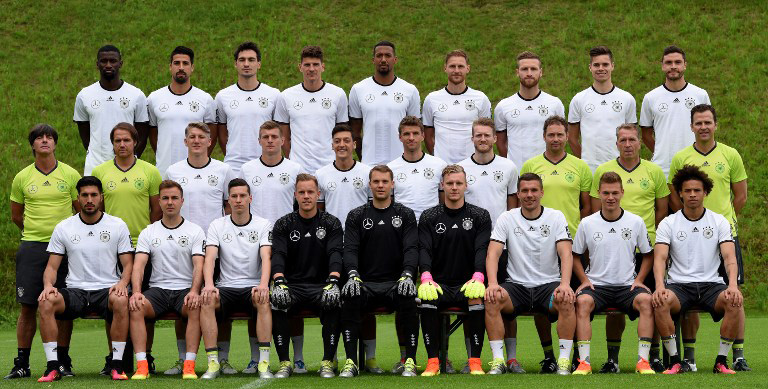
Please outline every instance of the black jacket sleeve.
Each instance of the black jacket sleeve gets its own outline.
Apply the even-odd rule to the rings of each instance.
[[[419,242],[417,226],[414,212],[410,209],[403,206],[405,212],[402,212],[404,221],[403,224],[403,270],[408,271],[415,276],[419,260]]]
[[[488,211],[481,208],[477,208],[479,214],[477,219],[479,223],[474,245],[475,249],[474,270],[485,274],[485,268],[487,252],[492,228],[490,216]]]
[[[428,209],[421,214],[418,225],[419,249],[419,272],[431,272],[432,260],[432,243],[433,239],[432,235],[433,215],[432,209]]]
[[[288,255],[288,233],[290,221],[290,213],[276,221],[272,231],[272,246],[271,267],[272,275],[285,272],[285,266]]]
[[[326,245],[326,252],[329,259],[329,273],[333,272],[337,272],[341,273],[343,270],[343,231],[339,219],[327,213],[329,223],[328,224],[329,231],[328,238]]]
[[[352,210],[348,215],[346,221],[344,233],[343,256],[343,267],[345,272],[358,269],[358,260],[360,240],[360,235],[361,219],[364,212],[365,205]]]

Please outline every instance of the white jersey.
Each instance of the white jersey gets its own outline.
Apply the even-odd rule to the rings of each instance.
[[[337,217],[341,222],[342,229],[345,225],[346,217],[351,210],[365,204],[371,196],[369,181],[369,174],[371,167],[363,163],[355,162],[353,167],[347,170],[339,170],[336,166],[334,162],[319,169],[316,174],[318,181],[320,192],[319,202],[324,202],[325,206],[325,211]]]
[[[156,165],[160,173],[164,175],[167,168],[171,165],[186,158],[189,151],[184,143],[186,127],[189,123],[196,122],[215,123],[215,105],[211,95],[193,85],[185,94],[176,94],[170,90],[170,86],[166,86],[151,93],[147,99],[150,126],[157,127],[157,142]]]
[[[272,246],[271,234],[272,224],[265,219],[252,214],[249,222],[243,225],[238,225],[233,222],[231,216],[230,215],[214,220],[207,231],[206,246],[217,246],[220,266],[220,275],[216,287],[240,288],[253,287],[260,285],[262,266],[262,259],[260,255],[260,247],[265,246]]]
[[[401,156],[386,165],[393,171],[394,179],[394,199],[414,211],[417,221],[423,211],[438,204],[442,171],[447,165],[446,161],[423,152],[422,158],[412,162],[406,160]]]
[[[249,184],[252,196],[251,209],[252,213],[266,219],[272,224],[281,217],[293,211],[293,207],[296,178],[301,171],[301,165],[284,157],[274,166],[265,165],[260,158],[248,162],[242,166],[240,176]]]
[[[631,94],[615,86],[608,93],[602,94],[590,87],[576,94],[570,102],[568,118],[568,123],[580,123],[581,144],[582,148],[581,159],[585,161],[593,172],[601,164],[618,157],[618,151],[616,145],[616,128],[623,123],[637,123],[636,108],[635,100]]]
[[[98,81],[80,90],[76,98],[73,120],[77,122],[90,122],[90,140],[86,157],[84,171],[84,175],[91,175],[93,168],[114,157],[113,147],[109,137],[111,131],[116,124],[123,122],[134,124],[148,121],[146,98],[143,91],[124,81],[120,88],[114,91],[109,91],[102,88]]]
[[[229,165],[210,157],[208,164],[200,168],[196,168],[190,165],[187,160],[180,161],[170,166],[163,177],[177,182],[182,186],[184,193],[184,203],[181,210],[181,214],[184,218],[201,227],[205,231],[213,220],[224,216],[224,203],[228,198],[228,185],[231,180],[236,177]]]
[[[491,118],[491,102],[483,92],[467,87],[464,92],[457,94],[452,94],[445,88],[432,92],[425,98],[423,108],[423,124],[430,127],[434,127],[435,138],[434,155],[449,163],[456,163],[467,158],[475,151],[471,138],[472,122],[481,117]]]
[[[228,136],[224,160],[233,170],[237,174],[244,163],[260,157],[261,149],[259,142],[259,127],[265,122],[273,119],[276,103],[280,94],[279,90],[261,82],[254,90],[242,90],[237,83],[223,89],[217,93],[215,99],[217,123],[226,125]]]
[[[68,273],[66,279],[66,287],[91,291],[109,288],[121,280],[118,271],[118,255],[126,253],[133,253],[130,234],[127,226],[122,219],[103,213],[101,218],[95,223],[89,225],[83,221],[78,213],[62,221],[55,227],[47,248],[47,252],[67,256]]]
[[[665,175],[669,174],[669,169],[672,158],[677,152],[694,143],[695,137],[690,128],[691,122],[690,109],[699,104],[710,104],[708,93],[703,89],[687,82],[685,87],[678,91],[671,91],[663,84],[649,92],[645,95],[642,102],[639,125],[643,127],[653,127],[655,140],[654,154],[651,161],[661,166]]]
[[[509,257],[507,267],[508,281],[522,285],[527,288],[531,288],[560,280],[559,259],[556,248],[557,243],[564,240],[571,241],[567,222],[562,212],[542,206],[542,212],[538,218],[530,220],[523,216],[520,208],[516,208],[503,212],[496,222],[490,239],[506,245]]]
[[[595,286],[629,286],[633,284],[636,275],[635,270],[635,252],[637,248],[641,254],[650,253],[652,249],[646,227],[642,218],[623,209],[618,219],[611,221],[605,219],[601,211],[584,218],[580,222],[573,244],[573,252],[579,255],[589,252],[589,267],[585,269],[588,278]]]
[[[490,214],[492,225],[500,215],[507,210],[507,198],[516,194],[517,190],[517,183],[519,170],[515,163],[506,158],[496,155],[491,161],[485,164],[478,164],[472,156],[458,163],[465,169],[467,184],[467,189],[465,193],[466,201],[487,210]]]
[[[507,150],[507,158],[511,160],[519,167],[527,160],[544,152],[546,147],[543,137],[543,125],[546,119],[553,115],[565,116],[563,104],[560,99],[541,90],[537,96],[529,100],[525,99],[518,93],[502,100],[497,104],[494,113],[496,132],[506,132],[508,145]]]
[[[205,233],[201,227],[187,220],[183,220],[181,224],[174,228],[168,228],[159,220],[148,226],[139,234],[136,249],[136,253],[144,253],[150,255],[150,262],[146,265],[152,267],[152,271],[148,286],[171,290],[180,290],[192,287],[194,269],[192,257],[197,256],[204,257]]]
[[[370,166],[385,164],[403,154],[403,147],[398,135],[398,127],[401,120],[407,115],[420,117],[420,94],[415,86],[397,77],[390,85],[383,85],[376,82],[372,76],[357,83],[350,89],[349,98],[349,118],[363,119],[363,138],[362,142],[363,152],[362,162]]]
[[[331,162],[336,158],[332,148],[332,129],[338,123],[348,122],[348,104],[347,97],[343,89],[332,84],[325,82],[319,90],[312,92],[307,91],[301,83],[282,91],[274,115],[277,122],[290,125],[291,137],[291,150],[290,157],[302,167],[302,171],[313,174],[321,167]]]
[[[710,282],[723,284],[724,281],[717,271],[721,263],[720,244],[726,242],[732,242],[731,228],[726,218],[706,208],[704,214],[697,220],[690,220],[684,215],[682,210],[668,216],[660,223],[656,233],[656,244],[665,244],[669,246],[669,258],[668,283]]]

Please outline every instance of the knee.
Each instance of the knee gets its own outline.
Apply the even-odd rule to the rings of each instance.
[[[41,317],[45,316],[49,316],[53,314],[54,307],[54,303],[50,300],[45,300],[40,302],[37,308],[38,311]],[[26,315],[25,318],[27,318]],[[23,311],[22,314],[24,313]]]
[[[593,300],[589,297],[585,295],[582,295],[577,298],[576,302],[576,306],[575,308],[577,312],[581,315],[586,315],[592,312],[594,308],[594,304]]]
[[[639,294],[636,298],[637,309],[639,313],[644,314],[652,314],[653,307],[652,309],[651,299],[650,295],[643,293],[644,294]]]
[[[112,302],[112,311],[115,313],[126,313],[128,310],[128,298],[125,296],[114,296],[111,298]],[[143,312],[141,312],[141,313],[143,317]]]
[[[38,306],[27,304],[21,304],[21,307],[19,317],[23,320],[29,320],[34,319],[38,309]]]

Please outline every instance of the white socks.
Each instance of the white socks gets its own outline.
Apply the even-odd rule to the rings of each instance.
[[[122,360],[123,358],[124,351],[126,346],[126,342],[125,341],[121,342],[112,341],[112,355],[113,353],[112,359],[115,360]]]
[[[503,359],[504,355],[503,350],[504,345],[504,341],[502,340],[491,340],[489,342],[493,356],[493,359]]]
[[[560,339],[559,342],[559,359],[570,359],[570,355],[572,350],[573,345],[573,341],[571,338],[570,340],[564,339]]]
[[[577,341],[577,346],[579,354],[580,360],[590,363],[590,342],[591,341],[588,340],[584,341]]]
[[[43,346],[47,361],[56,361],[58,360],[57,351],[57,342],[53,342],[43,343]]]
[[[186,351],[184,360],[196,361],[196,356],[197,354],[193,352],[187,352]]]
[[[147,360],[146,352],[137,352],[136,354],[135,352],[136,360],[138,361],[142,361]]]

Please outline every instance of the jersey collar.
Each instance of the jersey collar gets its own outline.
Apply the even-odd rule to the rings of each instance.
[[[468,91],[469,87],[468,85],[464,87],[466,88],[461,92],[455,94],[450,92],[447,88],[447,84],[445,88],[444,86],[444,90],[450,95],[457,96],[462,95]]]
[[[177,229],[183,225],[185,221],[185,220],[182,216],[182,220],[176,227],[172,227],[172,228],[167,226],[163,223],[162,218],[161,218],[160,222],[163,227],[168,230],[173,230]]]
[[[425,154],[422,150],[422,157],[417,160],[412,161],[408,160],[404,157],[404,153],[401,157],[405,162],[410,163],[417,163],[421,161],[426,157],[426,152]]]
[[[540,89],[538,94],[533,98],[531,99],[527,99],[523,97],[522,96],[518,90],[517,95],[521,100],[526,101],[533,101],[537,99],[542,93],[542,90]]]
[[[53,169],[47,173],[46,173],[39,169],[37,165],[34,162],[33,165],[34,165],[36,170],[45,176],[47,176],[54,172],[57,168],[58,168],[59,164],[58,160],[56,160],[56,163]]]
[[[521,216],[525,219],[529,221],[534,221],[540,219],[543,214],[544,210],[544,206],[540,206],[540,211],[539,215],[534,218],[532,218],[530,219],[525,216],[522,211],[522,206],[520,209]]]
[[[496,155],[494,153],[494,157],[491,160],[486,163],[478,163],[474,158],[475,153],[473,153],[470,157],[471,161],[477,165],[481,166],[490,165],[495,159]]]
[[[337,165],[336,166],[336,161],[335,161],[332,163],[335,169],[340,172],[348,172],[352,170],[353,170],[356,165],[357,161],[353,159],[353,163],[351,167],[350,168],[345,170],[339,169]]]
[[[305,91],[308,93],[315,93],[320,91],[326,86],[326,82],[324,80],[323,83],[321,87],[318,90],[314,91],[310,91],[306,89],[303,82],[300,84],[304,90]]]
[[[93,223],[88,223],[84,221],[82,217],[82,212],[78,213],[78,216],[81,222],[86,225],[95,225],[97,224],[104,218],[105,212],[102,211],[101,214],[100,218],[95,222]]]
[[[191,91],[191,90],[195,87],[190,84],[190,86],[188,90],[183,93],[179,94],[174,93],[170,87],[170,85],[168,85],[168,91],[172,94],[176,96],[181,96],[185,95]]]
[[[252,92],[257,90],[262,84],[263,83],[259,81],[258,86],[257,84],[256,88],[250,89],[245,89],[240,86],[239,83],[235,82],[237,83],[235,84],[241,91],[248,92]]]
[[[251,214],[249,210],[249,217],[247,222],[243,224],[239,224],[235,223],[231,215],[230,216],[230,220],[234,226],[240,227],[247,226],[251,222],[253,217],[252,212]]]
[[[611,90],[605,93],[601,93],[597,91],[594,87],[595,86],[590,86],[590,87],[594,92],[595,93],[599,95],[607,95],[613,92],[616,88],[615,84],[614,86],[613,84]]]
[[[696,144],[694,143],[692,146],[693,149],[698,153],[703,156],[707,156],[713,152],[716,148],[717,146],[717,142],[715,142],[715,146],[709,151],[705,153],[696,148]]]
[[[610,220],[605,217],[602,211],[602,208],[600,211],[600,215],[603,220],[610,223],[615,222],[619,220],[623,217],[624,213],[624,209],[622,208],[621,207],[621,212],[619,216],[615,219],[614,220]]]
[[[378,85],[388,87],[388,86],[392,86],[398,79],[398,78],[399,77],[395,76],[393,81],[389,84],[384,84],[380,83],[374,79],[376,78],[372,76],[371,78],[373,82],[377,84]]]
[[[115,92],[121,89],[125,83],[125,81],[121,79],[121,82],[119,87],[113,90],[107,89],[102,86],[100,80],[98,83],[101,89],[105,91],[111,92]]]
[[[545,160],[554,165],[557,165],[563,161],[567,158],[569,154],[566,152],[563,157],[559,160],[555,162],[556,161],[552,161],[547,158],[546,153],[543,153],[542,155]]]
[[[617,156],[616,161],[618,166],[622,169],[628,173],[630,173],[637,169],[641,164],[642,163],[642,159],[639,159],[639,161],[635,166],[630,169],[628,169],[625,167],[619,162],[620,158],[618,157]]]
[[[188,157],[186,160],[189,166],[194,169],[203,169],[208,166],[209,166],[213,158],[209,157],[208,162],[204,165],[200,167],[196,167],[194,166],[190,163]]]
[[[691,219],[685,214],[684,209],[684,208],[680,210],[680,212],[688,221],[695,222],[700,220],[703,219],[706,213],[707,209],[705,208],[701,215],[698,219]]]
[[[275,167],[281,164],[285,159],[284,155],[283,157],[282,155],[280,161],[273,165],[269,165],[264,162],[262,158],[263,157],[259,157],[259,161],[266,167]]]
[[[134,156],[134,161],[132,165],[127,169],[125,170],[121,169],[117,163],[116,162],[116,158],[117,157],[113,158],[113,162],[116,168],[120,171],[124,173],[128,172],[129,171],[137,164],[138,158],[139,157]]]
[[[665,83],[662,84],[662,85],[668,92],[675,93],[681,92],[686,89],[687,85],[688,87],[688,82],[686,82],[684,86],[680,89],[678,90],[672,90],[667,87]]]

